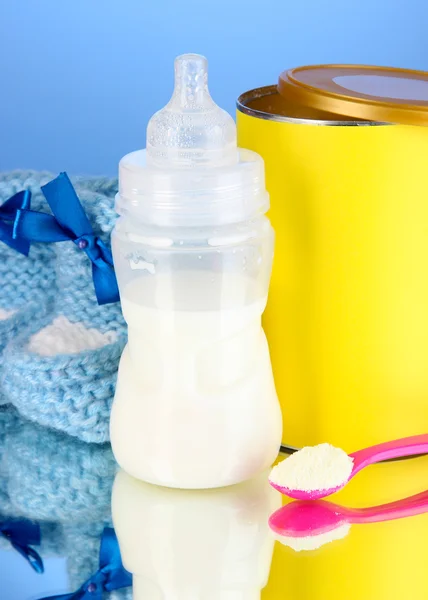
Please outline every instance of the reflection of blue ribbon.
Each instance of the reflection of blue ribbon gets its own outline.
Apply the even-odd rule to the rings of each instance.
[[[26,190],[19,192],[10,198],[0,206],[0,240],[15,250],[27,256],[29,252],[30,244],[27,240],[14,237],[14,225],[16,214],[19,209],[26,209],[30,207],[31,192]]]
[[[99,566],[99,570],[86,581],[76,592],[62,595],[50,596],[49,600],[102,600],[103,596],[103,592],[108,592],[132,585],[132,577],[124,568],[122,564],[118,542],[113,528],[105,528],[102,535],[100,551]],[[48,600],[48,598],[44,598],[43,600]]]
[[[110,250],[99,237],[95,235],[71,182],[66,173],[61,173],[59,176],[41,188],[46,199],[52,211],[53,215],[29,210],[25,208],[17,211],[17,217],[14,230],[14,237],[18,239],[23,238],[32,242],[52,242],[73,241],[80,250],[84,251],[92,263],[92,273],[96,295],[99,305],[119,301],[119,293]]]
[[[37,573],[44,573],[43,561],[39,555],[30,545],[39,545],[41,540],[40,529],[39,525],[32,521],[25,519],[7,519],[0,522],[0,535],[9,541],[13,548],[23,556]]]

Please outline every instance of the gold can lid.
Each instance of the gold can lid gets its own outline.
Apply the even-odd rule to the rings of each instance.
[[[294,68],[280,74],[278,86],[278,91],[286,100],[337,115],[372,121],[428,126],[428,73],[421,71],[383,67],[355,65],[316,65]]]

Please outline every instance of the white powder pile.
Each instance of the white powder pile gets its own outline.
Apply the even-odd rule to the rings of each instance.
[[[117,337],[116,332],[110,332],[102,333],[96,329],[87,329],[80,323],[71,323],[65,316],[60,316],[53,320],[52,324],[42,329],[30,338],[28,346],[29,351],[44,356],[53,356],[59,354],[73,354],[88,350],[94,350],[102,347],[115,341]]]
[[[5,320],[7,319],[13,315],[15,311],[8,311],[0,308],[0,322],[1,320]]]
[[[353,466],[353,460],[341,449],[325,443],[310,447],[305,447],[292,455],[274,467],[268,479],[275,485],[293,490],[300,490],[308,492],[319,490],[325,490],[342,486],[350,477]]]
[[[274,538],[282,544],[291,548],[296,552],[305,551],[313,551],[328,543],[344,538],[349,532],[351,526],[349,523],[345,523],[327,532],[314,535],[301,537],[283,536],[275,534]]]

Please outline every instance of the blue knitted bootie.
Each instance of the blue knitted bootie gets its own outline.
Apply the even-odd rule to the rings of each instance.
[[[47,318],[33,323],[9,344],[4,354],[3,392],[25,417],[41,424],[67,433],[88,442],[103,443],[109,440],[109,415],[115,387],[119,359],[126,340],[126,329],[119,302],[99,306],[95,293],[92,270],[93,266],[82,246],[70,241],[62,241],[57,243],[44,245],[55,252],[57,291],[55,295],[52,312]],[[104,245],[109,245],[109,237],[115,221],[114,196],[115,180],[102,179],[100,185],[102,192],[97,192],[95,179],[78,178],[75,184],[75,189],[95,235]]]
[[[46,210],[48,205],[41,191],[40,186],[48,182],[53,176],[48,173],[40,173],[29,171],[14,171],[7,173],[0,173],[0,369],[2,362],[2,353],[7,343],[11,339],[29,323],[34,319],[38,319],[47,313],[51,305],[55,292],[55,287],[54,248],[45,244],[33,244],[27,257],[6,243],[3,229],[7,226],[2,220],[1,209],[5,202],[24,189],[29,190],[32,194],[32,207],[36,210]],[[6,401],[0,390],[0,403]]]

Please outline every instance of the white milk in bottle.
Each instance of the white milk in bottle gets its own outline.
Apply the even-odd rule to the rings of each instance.
[[[267,343],[261,324],[261,316],[266,305],[273,251],[273,232],[265,213],[268,208],[268,196],[265,189],[263,161],[256,153],[237,148],[235,124],[231,117],[214,103],[208,92],[206,59],[197,55],[184,55],[175,60],[175,91],[168,105],[151,118],[147,132],[147,149],[131,153],[122,159],[119,167],[118,220],[112,239],[114,259],[120,290],[123,313],[128,325],[128,343],[122,355],[111,419],[111,441],[117,461],[125,471],[139,479],[170,487],[202,489],[230,485],[247,479],[267,468],[276,458],[281,438],[281,414],[275,390]]]

